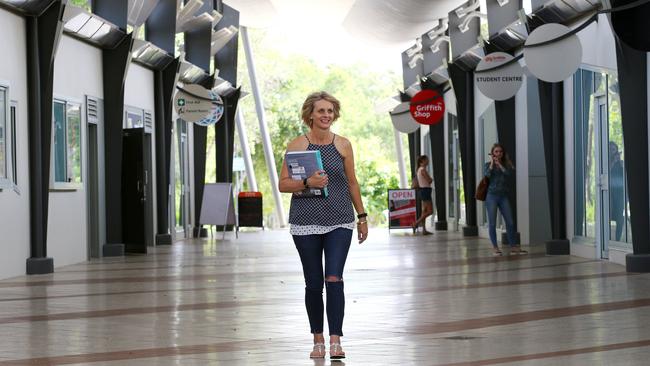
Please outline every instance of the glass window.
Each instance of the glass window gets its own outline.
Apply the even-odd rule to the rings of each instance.
[[[55,182],[67,182],[66,165],[66,150],[65,133],[66,129],[65,126],[66,122],[65,115],[65,102],[56,102],[55,100],[53,109],[54,129],[54,161],[55,159],[54,174]]]
[[[8,178],[7,171],[7,100],[8,98],[7,93],[7,89],[3,87],[0,87],[0,180],[4,180]]]
[[[10,109],[11,137],[11,149],[12,171],[13,182],[16,187],[18,185],[17,172],[17,127],[17,106],[16,102],[12,102]]]
[[[595,99],[595,91],[597,83],[595,73],[587,70],[578,70],[574,75],[574,171],[575,221],[574,236],[595,238],[596,179],[596,160],[594,123],[596,116]]]
[[[607,229],[609,234],[607,239],[615,244],[631,243],[630,216],[625,169],[624,145],[619,91],[617,77],[606,73],[597,72],[581,69],[574,76],[574,124],[575,220],[575,236],[596,238],[596,217],[603,218],[603,230]],[[607,189],[601,190],[598,185],[599,175],[608,180]],[[602,212],[608,206],[608,212],[597,213],[597,202],[602,193]]]
[[[125,110],[125,116],[124,127],[125,129],[134,128],[141,128],[144,126],[143,117],[143,110],[139,110],[134,108],[128,107],[130,108]]]
[[[621,113],[620,98],[618,88],[618,80],[616,76],[609,75],[607,79],[608,107],[608,146],[609,188],[609,200],[610,240],[618,242],[631,243],[630,217],[629,204],[627,197],[627,183],[625,171],[625,166],[624,145]]]
[[[54,183],[81,183],[81,147],[81,117],[80,104],[63,101],[54,101],[53,106],[54,139]]]
[[[67,104],[66,116],[67,124],[67,165],[68,181],[74,183],[80,183],[81,181],[81,130],[81,109],[79,104]]]

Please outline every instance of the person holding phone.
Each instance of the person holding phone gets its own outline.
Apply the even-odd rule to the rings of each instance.
[[[500,211],[506,224],[507,236],[511,254],[526,254],[527,252],[516,245],[513,215],[507,196],[508,192],[507,178],[511,175],[514,170],[514,166],[505,151],[504,147],[500,143],[496,143],[492,146],[490,154],[491,158],[484,166],[484,176],[489,177],[489,183],[487,196],[485,202],[487,212],[489,228],[489,235],[493,248],[493,254],[499,256],[503,253],[497,245],[496,230],[497,208]]]
[[[352,145],[349,140],[332,132],[330,127],[340,117],[340,102],[326,91],[311,93],[303,103],[301,116],[304,124],[310,129],[307,133],[296,138],[288,144],[286,151],[320,150],[323,168],[304,180],[294,180],[290,175],[286,164],[282,164],[279,186],[280,191],[286,193],[294,193],[302,191],[307,187],[328,188],[328,197],[317,196],[302,198],[292,196],[289,216],[290,232],[301,260],[305,282],[305,304],[314,343],[313,349],[310,354],[311,358],[325,358],[323,285],[326,289],[326,309],[329,331],[330,359],[341,359],[345,357],[341,344],[342,330],[345,302],[343,280],[343,271],[352,239],[353,229],[357,227],[357,236],[359,244],[364,242],[368,235],[367,214],[364,209],[359,186],[356,177]],[[356,222],[353,208],[357,210]],[[325,259],[325,268],[323,268],[323,254]]]

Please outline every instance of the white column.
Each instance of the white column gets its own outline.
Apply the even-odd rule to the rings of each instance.
[[[249,185],[249,189],[252,191],[258,191],[258,189],[255,174],[253,167],[250,151],[248,144],[246,128],[241,110],[238,108],[235,118],[236,124],[241,146],[243,158],[245,163],[246,174]]]
[[[397,156],[398,167],[400,176],[400,188],[410,188],[410,184],[407,178],[406,169],[404,161],[403,147],[402,140],[400,132],[393,128],[394,133],[396,154]]]
[[[255,103],[260,129],[267,167],[270,179],[271,186],[276,206],[276,212],[280,226],[286,226],[286,221],[282,201],[278,187],[278,179],[275,161],[265,118],[263,103],[258,87],[253,57],[249,39],[247,32],[247,28],[242,26],[240,32],[244,49],[251,85],[252,93],[254,97]]]

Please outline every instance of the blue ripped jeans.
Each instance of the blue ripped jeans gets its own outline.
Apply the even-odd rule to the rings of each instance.
[[[324,280],[329,276],[335,276],[339,281],[326,281],[326,306],[329,330],[329,334],[343,336],[342,327],[345,303],[343,280],[343,271],[352,239],[352,229],[338,228],[325,234],[299,235],[294,235],[293,239],[301,259],[306,286],[305,291],[305,303],[312,333],[317,334],[323,333],[323,313],[324,309],[322,296]],[[323,252],[325,256],[325,271],[323,271]]]
[[[516,242],[515,236],[513,214],[506,195],[488,193],[485,202],[487,212],[489,228],[489,237],[494,248],[498,247],[496,235],[496,230],[497,208],[498,208],[502,215],[505,222],[509,246],[514,247]]]

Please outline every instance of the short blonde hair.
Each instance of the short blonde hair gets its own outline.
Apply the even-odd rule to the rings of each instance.
[[[313,112],[315,103],[320,100],[324,100],[329,102],[333,104],[333,110],[334,116],[333,121],[335,121],[339,118],[340,114],[340,101],[325,91],[321,91],[312,93],[308,96],[303,104],[301,116],[304,124],[311,128],[312,124],[310,117]]]

